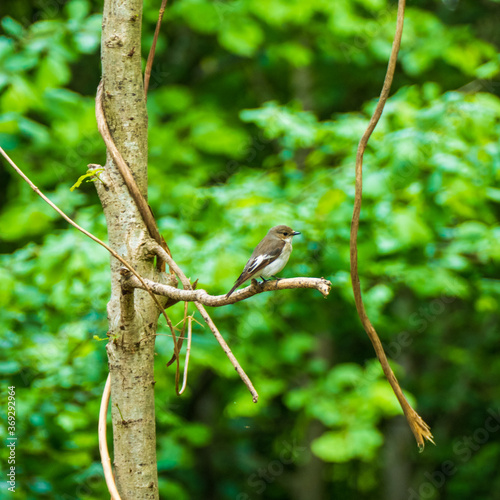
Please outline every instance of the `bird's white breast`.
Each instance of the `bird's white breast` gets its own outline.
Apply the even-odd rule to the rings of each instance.
[[[279,257],[267,266],[258,274],[264,278],[268,278],[280,272],[284,268],[288,261],[292,250],[292,245],[290,241],[285,240],[286,243]]]

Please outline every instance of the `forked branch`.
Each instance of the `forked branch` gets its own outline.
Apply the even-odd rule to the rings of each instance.
[[[246,299],[254,295],[266,292],[279,290],[305,288],[315,289],[321,292],[325,298],[329,293],[331,288],[331,282],[323,278],[316,278],[296,277],[298,278],[281,279],[260,283],[253,279],[251,285],[236,291],[228,298],[224,295],[210,295],[204,289],[190,290],[181,290],[171,286],[159,283],[143,278],[147,286],[157,294],[179,301],[198,302],[206,306],[217,307],[232,304]],[[129,286],[133,288],[143,288],[144,286],[136,277],[132,275],[128,269],[123,268],[120,273],[127,279],[123,283],[124,286]]]
[[[236,370],[252,395],[253,402],[256,403],[258,400],[258,394],[249,378],[241,367],[239,363],[222,336],[211,318],[202,304],[197,301],[193,301],[194,304],[207,324]],[[165,261],[181,281],[185,290],[194,290],[189,280],[180,268],[168,253],[159,245],[153,244],[150,249],[159,257]]]
[[[358,271],[358,260],[357,239],[362,199],[362,171],[363,157],[368,141],[380,118],[389,95],[394,74],[403,31],[405,4],[405,0],[399,0],[398,4],[397,23],[395,35],[390,58],[384,82],[379,101],[369,123],[367,128],[360,141],[357,152],[355,169],[356,173],[354,209],[351,226],[350,244],[351,278],[357,311],[364,328],[372,343],[385,375],[391,386],[401,406],[420,449],[424,448],[426,440],[434,443],[429,427],[407,401],[389,364],[381,343],[376,331],[368,318],[363,302]]]
[[[17,165],[0,146],[0,153],[12,167],[25,181],[33,190],[40,197],[64,219],[71,225],[104,248],[114,257],[122,263],[142,284],[144,288],[143,289],[147,291],[165,318],[171,330],[174,343],[174,351],[177,355],[177,347],[173,326],[164,309],[153,292],[147,286],[143,279],[131,265],[121,256],[114,250],[105,243],[91,233],[80,226],[68,216],[46,196],[41,191]]]

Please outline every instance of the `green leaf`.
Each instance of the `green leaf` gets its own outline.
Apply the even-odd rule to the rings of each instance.
[[[4,361],[0,362],[0,374],[4,374],[9,375],[13,374],[19,371],[20,370],[20,366],[18,362],[19,361],[12,360],[8,360],[10,361]]]
[[[80,176],[73,186],[71,188],[70,186],[70,191],[74,191],[75,189],[80,187],[80,186],[84,180],[87,182],[95,182],[96,180],[100,180],[99,178],[99,174],[103,172],[105,169],[103,168],[99,168],[101,169],[88,170],[85,175]]]
[[[377,450],[381,445],[383,441],[382,437],[379,432],[373,429],[363,428],[357,428],[348,433],[340,431],[329,431],[314,440],[311,445],[311,449],[316,456],[325,461],[343,463],[356,458],[364,460],[369,460],[373,458]]]
[[[219,34],[219,41],[222,46],[231,52],[241,56],[250,57],[255,53],[263,41],[264,37],[262,30],[258,24],[250,19],[243,19],[231,16],[231,18],[224,22],[222,30]]]

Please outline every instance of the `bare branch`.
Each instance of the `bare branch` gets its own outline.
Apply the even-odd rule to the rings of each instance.
[[[242,368],[222,336],[211,318],[208,314],[203,305],[198,302],[194,302],[195,305],[203,318],[208,325],[212,332],[236,370],[240,377],[247,387],[252,395],[253,402],[257,404],[258,398],[258,394],[251,381]]]
[[[71,225],[84,234],[103,247],[112,255],[122,263],[139,281],[143,279],[140,276],[129,263],[105,243],[80,226],[75,222],[47,197],[39,189],[24,173],[7,154],[0,146],[0,153],[14,169],[27,183],[38,196],[39,196],[50,206],[64,219]]]
[[[165,318],[172,332],[174,343],[174,352],[178,355],[175,333],[170,320],[155,294],[149,289],[143,279],[132,266],[115,251],[105,243],[80,226],[68,216],[48,198],[43,194],[14,162],[0,146],[0,153],[9,163],[14,169],[30,186],[35,192],[37,194],[70,224],[81,232],[106,249],[109,253],[123,264],[139,281],[143,283],[144,288],[150,295]],[[165,250],[163,251],[168,255]]]
[[[363,302],[358,271],[358,260],[357,239],[362,199],[362,171],[363,157],[368,141],[380,118],[389,95],[394,74],[403,31],[405,4],[405,0],[399,0],[396,31],[384,83],[378,103],[366,130],[359,142],[356,159],[356,174],[355,197],[350,239],[351,277],[357,311],[364,328],[372,343],[385,375],[391,386],[401,406],[420,449],[424,448],[426,439],[434,443],[429,427],[407,401],[389,364],[381,343],[376,331],[368,318]]]
[[[251,285],[234,292],[228,299],[225,295],[210,295],[204,289],[192,290],[181,290],[171,286],[162,284],[143,278],[144,282],[157,294],[179,301],[198,302],[206,306],[217,307],[233,304],[260,293],[280,290],[293,289],[316,289],[325,297],[329,294],[331,287],[331,282],[323,278],[318,278],[296,277],[297,278],[281,279],[260,283],[253,279]],[[126,269],[122,269],[121,272],[126,279],[123,285],[135,288],[143,288],[141,282]]]
[[[145,98],[147,101],[147,96],[151,72],[155,53],[157,41],[159,35],[161,24],[165,10],[167,2],[167,0],[162,0],[159,12],[159,17],[156,25],[153,42],[148,56],[145,72],[144,79],[144,86]]]

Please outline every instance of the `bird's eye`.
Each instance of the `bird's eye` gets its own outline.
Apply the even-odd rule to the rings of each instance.
[[[283,232],[284,237],[285,236],[288,236],[288,232]]]

